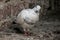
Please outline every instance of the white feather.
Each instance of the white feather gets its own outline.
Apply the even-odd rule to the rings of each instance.
[[[32,23],[36,23],[39,19],[39,10],[42,8],[38,5],[32,9],[23,9],[18,15],[16,20],[18,24],[19,23],[23,28],[30,28],[34,26],[34,24],[29,24]],[[37,13],[35,12],[38,11]]]

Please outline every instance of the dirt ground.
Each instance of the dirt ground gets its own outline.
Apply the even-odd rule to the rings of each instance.
[[[44,22],[44,20],[40,20],[40,22],[37,22],[35,26],[35,27],[32,28],[31,31],[33,34],[30,36],[25,36],[24,34],[18,33],[12,32],[14,33],[10,32],[0,32],[0,40],[60,40],[60,21],[55,21],[57,20],[53,21],[49,21],[45,20]],[[13,25],[14,25],[14,24],[13,23]]]

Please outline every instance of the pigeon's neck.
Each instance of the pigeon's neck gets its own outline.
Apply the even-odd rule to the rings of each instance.
[[[35,11],[39,11],[41,9],[37,9],[35,6],[33,9]]]
[[[35,6],[33,9],[37,14],[38,16],[39,14],[39,10],[41,9],[37,9]]]

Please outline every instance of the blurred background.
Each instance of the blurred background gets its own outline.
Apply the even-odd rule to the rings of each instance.
[[[27,40],[27,38],[30,38],[30,40],[60,40],[60,0],[0,0],[0,31],[2,32],[0,34],[1,34],[0,36],[1,36],[1,39],[0,40],[5,40],[6,39],[6,40],[20,40],[23,39],[23,40]],[[15,19],[18,14],[20,11],[25,8],[33,8],[34,6],[39,5],[41,6],[41,10],[40,10],[40,18],[38,23],[37,22],[34,28],[32,28],[32,30],[31,30],[34,33],[38,35],[40,35],[40,37],[37,39],[37,36],[36,39],[31,39],[31,37],[26,37],[25,39],[24,38],[26,36],[20,35],[21,32],[19,32],[19,30],[17,26],[20,26],[14,23],[13,21],[15,21]],[[19,34],[15,34],[17,31]],[[8,35],[10,35],[9,37],[8,36],[6,36],[6,34]],[[10,35],[12,33],[12,35]],[[16,36],[15,38],[14,36]],[[4,34],[4,33],[6,33]],[[41,36],[43,36],[41,37]],[[13,33],[12,32],[13,32]],[[3,35],[3,36],[2,36]],[[13,36],[12,36],[13,35]],[[35,36],[34,37],[35,37]]]

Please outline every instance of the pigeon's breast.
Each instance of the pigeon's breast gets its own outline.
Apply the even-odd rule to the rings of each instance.
[[[29,9],[30,10],[24,10],[24,11],[21,15],[21,16],[26,22],[31,23],[36,23],[34,22],[38,21],[38,16],[34,11]]]

